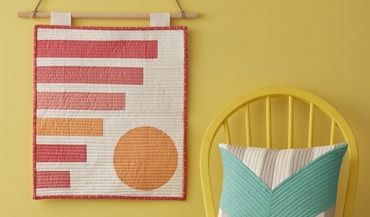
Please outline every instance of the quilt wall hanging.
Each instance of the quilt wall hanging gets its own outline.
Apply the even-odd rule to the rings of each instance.
[[[34,161],[34,199],[53,198],[130,198],[153,199],[185,199],[185,176],[186,160],[185,156],[186,127],[187,27],[156,27],[110,28],[78,27],[40,25],[35,27],[34,56],[34,141],[33,149]]]

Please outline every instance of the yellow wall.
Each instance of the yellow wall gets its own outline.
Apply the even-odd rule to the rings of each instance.
[[[188,21],[175,21],[176,25],[185,24],[189,26],[189,49],[190,59],[189,92],[189,129],[188,200],[184,202],[172,201],[96,200],[55,200],[33,201],[31,197],[31,173],[32,65],[32,34],[34,21],[29,19],[18,19],[15,11],[31,9],[35,1],[2,0],[0,16],[1,27],[0,34],[0,216],[9,217],[31,216],[46,217],[96,217],[100,216],[149,217],[176,217],[204,216],[199,176],[199,148],[202,135],[211,119],[223,106],[244,93],[257,88],[274,85],[289,85],[307,89],[318,93],[337,107],[347,118],[357,137],[360,148],[361,162],[358,201],[355,217],[368,217],[370,198],[370,143],[369,139],[370,117],[370,2],[365,0],[302,0],[269,0],[265,1],[249,0],[226,1],[216,0],[183,0],[184,7],[202,14],[202,18]],[[58,1],[46,0],[41,9],[51,10],[96,11],[151,11],[176,10],[175,0],[68,0]],[[74,22],[79,25],[124,26],[147,25],[147,21],[116,21],[91,20]]]

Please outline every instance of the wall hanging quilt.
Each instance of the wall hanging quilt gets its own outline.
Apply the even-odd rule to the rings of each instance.
[[[154,199],[185,199],[185,176],[186,108],[187,42],[187,27],[155,27],[111,28],[50,26],[35,26],[34,69],[34,198],[131,198]]]

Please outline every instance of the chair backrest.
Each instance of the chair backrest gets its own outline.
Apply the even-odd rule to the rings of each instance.
[[[265,139],[267,148],[272,148],[272,136],[271,111],[271,99],[278,96],[288,98],[286,107],[288,111],[287,132],[287,148],[291,148],[295,145],[293,141],[293,132],[296,132],[293,122],[293,117],[294,109],[293,105],[297,100],[302,101],[308,105],[308,132],[307,147],[313,146],[314,118],[315,111],[319,110],[329,118],[330,122],[330,129],[328,132],[330,140],[328,143],[333,144],[335,135],[339,133],[334,130],[339,129],[345,142],[348,143],[348,150],[347,154],[348,162],[348,174],[345,181],[346,185],[345,189],[344,204],[341,213],[336,212],[336,216],[345,217],[353,217],[354,203],[358,174],[358,151],[356,142],[353,134],[347,122],[339,112],[331,105],[319,97],[303,90],[289,87],[272,87],[255,91],[242,97],[221,111],[213,120],[209,126],[205,134],[201,145],[200,168],[204,202],[207,217],[216,217],[218,206],[215,206],[214,198],[214,194],[211,183],[210,165],[211,149],[215,144],[215,137],[218,132],[223,129],[225,138],[225,143],[231,143],[231,134],[229,124],[229,118],[234,114],[243,110],[245,123],[245,140],[246,146],[251,146],[251,128],[252,130],[251,121],[250,104],[259,101],[263,101],[265,109],[264,113],[265,117]]]

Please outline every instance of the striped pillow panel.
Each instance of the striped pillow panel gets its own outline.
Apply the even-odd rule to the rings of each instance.
[[[266,198],[259,199],[261,205],[263,199],[268,200],[267,206],[278,206],[276,200],[277,190],[289,187],[283,185],[288,185],[292,182],[301,178],[301,173],[307,173],[307,177],[312,180],[319,182],[324,182],[328,181],[330,177],[326,179],[326,173],[323,172],[326,167],[334,181],[327,187],[323,186],[325,190],[330,189],[334,190],[326,192],[331,194],[329,198],[333,198],[331,202],[325,201],[322,203],[327,203],[325,207],[321,207],[322,211],[317,211],[313,216],[312,212],[301,215],[298,210],[291,213],[291,215],[277,215],[278,212],[276,207],[267,207],[266,216],[290,216],[295,217],[300,216],[305,217],[309,216],[316,217],[331,217],[335,215],[335,205],[337,181],[342,158],[347,148],[347,144],[340,144],[309,148],[279,150],[251,147],[244,147],[224,144],[220,144],[220,148],[223,160],[224,172],[224,182],[222,196],[218,217],[237,217],[242,216],[249,217],[245,214],[230,215],[227,210],[233,203],[237,203],[239,208],[243,209],[241,201],[226,201],[227,195],[233,192],[239,194],[234,185],[230,188],[225,185],[231,184],[227,181],[233,182],[235,186],[245,182],[242,180],[251,178],[255,181],[247,182],[249,186],[240,186],[246,197],[253,197],[253,193],[255,189],[250,190],[253,184],[264,187],[263,191],[268,192]],[[258,211],[250,216],[257,217],[264,217],[265,215]],[[311,179],[313,176],[323,173],[318,179],[322,180]],[[303,186],[297,186],[296,191],[305,190]],[[289,204],[282,203],[281,206],[289,206]],[[231,199],[239,197],[234,195]],[[249,176],[244,177],[249,171]],[[239,171],[234,167],[240,167]],[[316,171],[312,168],[317,166]],[[329,161],[325,165],[324,161]],[[294,195],[289,195],[289,197],[294,197]],[[307,198],[311,196],[306,194]],[[266,210],[266,207],[260,207]],[[235,213],[244,213],[241,211]],[[321,172],[321,168],[325,168]],[[295,194],[294,190],[291,194]],[[228,162],[225,157],[228,157]],[[253,200],[253,198],[246,198],[249,199]],[[256,177],[250,177],[251,175]]]

